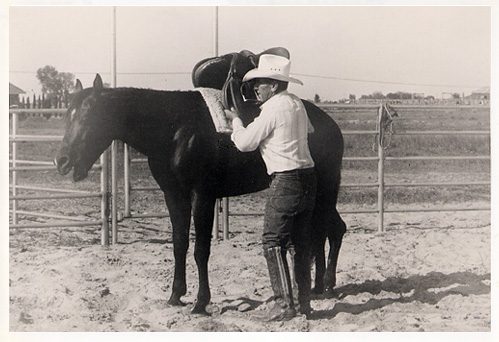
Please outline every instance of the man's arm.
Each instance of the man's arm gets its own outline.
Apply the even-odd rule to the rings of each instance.
[[[232,119],[233,132],[231,136],[231,139],[239,150],[243,152],[248,152],[256,150],[260,144],[273,130],[275,126],[275,122],[274,118],[263,111],[256,119],[245,128],[237,113],[230,111],[226,111],[227,116]]]

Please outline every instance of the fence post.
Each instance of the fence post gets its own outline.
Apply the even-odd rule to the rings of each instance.
[[[118,241],[117,212],[118,208],[117,199],[118,195],[117,174],[117,159],[118,149],[117,140],[113,140],[111,147],[111,209],[112,207],[111,214],[112,238],[112,244],[116,244]]]
[[[217,240],[218,240],[219,236],[219,214],[220,200],[218,199],[216,199],[215,203],[214,214],[213,227],[213,231],[214,239]]]
[[[109,245],[109,197],[108,172],[108,150],[103,152],[100,158],[101,170],[101,218],[102,222],[101,233],[101,245],[105,246]]]
[[[17,133],[18,117],[18,113],[12,113],[12,136],[15,140]],[[12,173],[12,195],[15,196],[17,195],[17,171],[13,170]],[[17,144],[14,140],[12,143],[12,167],[15,168],[17,163],[16,164],[17,156]],[[13,199],[12,204],[12,223],[17,225],[17,201]]]
[[[384,129],[381,123],[383,111],[381,107],[378,111],[378,137],[377,141],[378,149],[378,233],[382,233],[384,230],[384,147],[383,149]]]
[[[222,220],[223,234],[223,239],[228,241],[229,237],[229,199],[225,196],[222,200],[222,216],[223,222]]]
[[[130,209],[130,164],[131,162],[130,157],[129,148],[128,144],[125,143],[123,144],[124,148],[124,154],[123,158],[124,162],[124,217],[129,217],[131,216]]]

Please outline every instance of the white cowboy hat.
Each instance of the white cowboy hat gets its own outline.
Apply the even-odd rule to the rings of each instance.
[[[267,54],[262,54],[259,59],[258,67],[249,71],[245,74],[243,78],[243,82],[245,82],[257,78],[268,78],[277,80],[281,81],[297,83],[303,86],[303,82],[295,78],[289,76],[290,66],[291,63],[290,60],[284,57],[275,55]]]

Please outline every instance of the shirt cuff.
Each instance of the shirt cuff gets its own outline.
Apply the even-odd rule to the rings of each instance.
[[[237,129],[244,128],[244,126],[242,120],[238,117],[237,117],[232,120],[232,126],[234,130]]]

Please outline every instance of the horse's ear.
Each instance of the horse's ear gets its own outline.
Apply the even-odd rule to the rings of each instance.
[[[84,89],[83,88],[81,81],[78,78],[76,81],[76,84],[74,88],[74,92],[77,93],[75,92],[79,92]]]
[[[93,83],[93,88],[94,92],[98,92],[99,93],[103,88],[103,84],[101,76],[98,74],[97,73]]]

